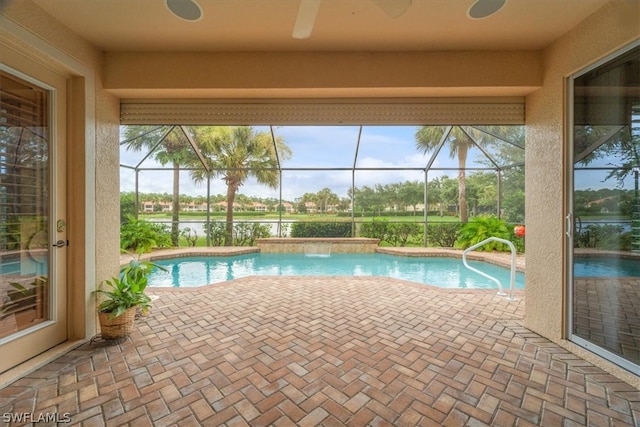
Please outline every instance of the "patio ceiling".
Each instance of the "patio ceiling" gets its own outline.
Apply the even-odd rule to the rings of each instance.
[[[301,0],[196,0],[202,11],[202,18],[193,23],[171,15],[163,0],[35,0],[38,5],[73,31],[103,51],[209,51],[432,51],[455,50],[540,50],[603,6],[608,0],[509,0],[499,12],[485,19],[470,19],[467,12],[475,0],[413,0],[405,13],[395,19],[378,5],[382,0],[320,0],[318,12],[308,38],[298,39],[291,36]]]

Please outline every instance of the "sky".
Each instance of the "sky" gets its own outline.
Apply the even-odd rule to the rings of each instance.
[[[283,173],[283,199],[292,201],[308,192],[312,194],[328,187],[341,197],[346,197],[352,181],[352,170],[335,170],[352,168],[355,160],[357,168],[424,168],[430,157],[419,153],[415,147],[416,126],[371,126],[363,127],[357,158],[356,149],[360,130],[358,126],[274,126],[274,135],[282,137],[293,153],[291,158],[282,161]],[[369,186],[424,179],[424,172],[412,170],[374,171],[356,171],[356,187]],[[140,173],[140,192],[171,193],[172,172],[168,170],[163,172],[145,171]],[[279,198],[279,189],[272,190],[249,179],[238,192],[247,196]],[[192,195],[206,195],[206,185],[198,186],[189,179],[188,172],[181,172],[181,193]],[[134,191],[134,172],[121,167],[121,191]],[[135,166],[145,154],[132,152],[121,148],[121,164]],[[212,181],[211,194],[225,194],[226,188],[221,180]],[[143,162],[143,167],[159,167],[158,163],[151,158]],[[319,171],[311,170],[285,170],[288,168],[329,168],[334,170]],[[448,159],[448,152],[443,167],[453,166],[454,162]],[[270,132],[268,127],[254,126],[254,130]],[[437,177],[442,173],[430,172],[429,179]]]
[[[293,153],[290,159],[282,160],[283,173],[282,200],[294,201],[305,193],[315,193],[327,187],[341,197],[347,197],[352,181],[351,169],[355,161],[356,168],[407,169],[403,170],[357,170],[355,174],[355,184],[357,188],[409,181],[424,181],[424,171],[411,169],[423,169],[429,162],[434,153],[421,154],[416,148],[415,138],[416,126],[363,126],[356,158],[356,148],[358,144],[359,126],[276,126],[273,130],[276,137],[282,137]],[[145,193],[172,193],[172,171],[168,169],[164,171],[142,171],[140,175],[139,190]],[[606,187],[616,187],[614,180],[603,182],[605,173],[598,171],[582,171],[576,175],[576,187],[596,189]],[[451,158],[448,149],[444,148],[434,159],[429,176],[429,181],[445,174],[455,178],[458,172],[442,170],[437,168],[457,168],[457,160]],[[239,193],[251,197],[279,199],[279,189],[271,189],[250,179],[240,188]],[[180,192],[192,196],[206,196],[206,185],[197,185],[190,178],[188,172],[182,171]],[[132,152],[121,148],[121,165],[134,166],[142,160],[146,152]],[[135,191],[135,174],[130,170],[121,167],[121,191]],[[466,167],[486,167],[477,161],[486,157],[477,149],[470,151]],[[226,194],[226,187],[220,178],[212,181],[211,195]],[[141,165],[146,168],[161,167],[150,155]],[[285,170],[288,168],[328,168],[333,170]],[[269,127],[254,126],[255,131],[270,132]]]

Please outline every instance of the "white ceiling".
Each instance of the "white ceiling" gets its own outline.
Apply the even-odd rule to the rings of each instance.
[[[417,51],[440,50],[537,50],[543,48],[603,6],[608,0],[509,0],[499,13],[487,18],[476,20],[468,18],[467,12],[474,0],[414,0],[405,14],[395,19],[386,14],[370,0],[322,0],[311,36],[305,39],[294,39],[292,33],[298,10],[299,0],[196,0],[202,8],[203,16],[199,21],[190,22],[177,18],[168,11],[164,0],[34,0],[37,4],[83,38],[104,51]]]

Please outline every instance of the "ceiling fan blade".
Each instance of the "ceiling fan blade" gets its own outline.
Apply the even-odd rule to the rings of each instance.
[[[393,18],[398,18],[404,14],[412,4],[413,0],[370,0],[380,8],[388,15]]]
[[[507,0],[476,0],[468,10],[468,16],[473,19],[480,19],[488,17],[498,12],[505,4]]]
[[[300,0],[300,2],[292,36],[297,39],[304,39],[310,36],[314,26],[316,17],[318,12],[321,0]]]

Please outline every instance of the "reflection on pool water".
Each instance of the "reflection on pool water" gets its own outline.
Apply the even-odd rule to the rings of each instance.
[[[598,256],[579,256],[574,258],[574,275],[577,277],[640,277],[640,258],[635,259],[614,257]]]
[[[311,256],[303,254],[255,254],[226,257],[188,257],[154,261],[168,271],[154,270],[149,279],[149,286],[164,287],[195,287],[250,276],[384,276],[447,288],[484,288],[495,289],[495,283],[464,267],[461,259],[441,257],[404,257],[382,254],[332,254],[328,256]],[[486,263],[469,261],[470,265],[500,280],[506,291],[509,287],[510,270]],[[516,288],[524,289],[524,274],[516,273]]]

